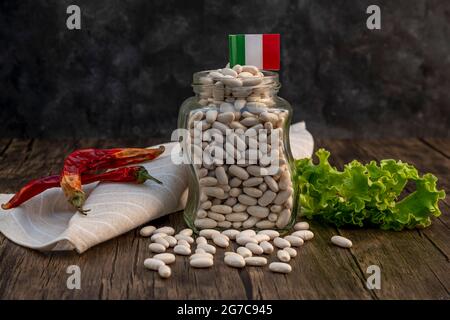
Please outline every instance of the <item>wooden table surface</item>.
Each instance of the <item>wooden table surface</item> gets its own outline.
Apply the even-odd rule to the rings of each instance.
[[[293,270],[289,275],[273,274],[266,268],[249,267],[241,270],[232,269],[223,264],[223,250],[218,250],[213,268],[205,270],[191,269],[186,258],[179,257],[172,268],[172,277],[164,281],[156,273],[143,268],[143,260],[151,255],[148,248],[149,239],[139,237],[137,229],[95,247],[80,255],[74,252],[61,252],[41,253],[18,246],[0,235],[0,299],[283,299],[450,299],[450,257],[450,198],[441,203],[442,216],[434,220],[432,226],[426,229],[397,232],[372,229],[341,229],[312,222],[311,227],[316,237],[299,249],[298,255],[291,263]],[[64,156],[72,150],[83,147],[145,146],[163,142],[157,139],[100,141],[96,140],[64,141],[0,139],[0,193],[13,193],[27,180],[59,171]],[[421,172],[432,172],[439,177],[439,187],[450,193],[450,139],[409,139],[405,140],[317,140],[315,146],[328,148],[332,154],[331,162],[340,168],[343,163],[356,159],[363,161],[387,158],[400,159],[415,165]],[[366,290],[367,268],[371,265],[378,265],[381,269],[381,290]],[[81,290],[69,290],[66,286],[67,275],[66,268],[71,265],[78,265],[81,270]],[[151,222],[157,226],[171,225],[180,230],[184,225],[181,212]],[[329,239],[336,233],[353,240],[352,250],[342,249],[331,245]]]

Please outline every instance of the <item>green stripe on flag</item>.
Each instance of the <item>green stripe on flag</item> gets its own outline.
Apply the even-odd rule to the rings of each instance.
[[[244,65],[245,63],[245,36],[240,34],[241,35],[229,35],[229,58],[230,66],[232,67],[237,64]]]

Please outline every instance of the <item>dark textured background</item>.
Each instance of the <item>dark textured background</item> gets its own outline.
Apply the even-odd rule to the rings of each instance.
[[[295,110],[294,120],[305,120],[314,135],[323,137],[450,136],[450,0],[363,1],[359,0],[325,1],[273,1],[252,0],[232,1],[136,0],[54,1],[36,0],[4,1],[0,2],[0,137],[106,137],[169,136],[176,123],[178,109],[183,100],[191,95],[190,81],[193,71],[221,67],[227,62],[227,34],[232,33],[282,33],[282,50],[281,95],[291,102]],[[378,4],[382,11],[382,30],[371,31],[366,28],[366,9],[369,4]],[[80,5],[82,13],[82,30],[69,31],[66,27],[66,9],[69,4]]]

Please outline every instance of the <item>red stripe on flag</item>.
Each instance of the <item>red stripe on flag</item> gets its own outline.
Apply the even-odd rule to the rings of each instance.
[[[263,34],[262,40],[263,44],[263,69],[268,70],[280,70],[280,34]]]

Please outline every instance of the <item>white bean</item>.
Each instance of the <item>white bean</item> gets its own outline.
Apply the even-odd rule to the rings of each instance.
[[[222,185],[227,185],[228,183],[228,178],[226,173],[224,167],[220,166],[215,169],[215,173],[218,183]]]
[[[175,239],[178,240],[184,240],[188,242],[189,244],[193,244],[194,243],[194,239],[192,237],[181,234],[177,234],[176,236],[175,234]]]
[[[177,241],[177,245],[181,245],[186,246],[190,248],[190,244],[185,240],[183,239],[181,239]]]
[[[257,240],[258,242],[259,243],[265,241],[270,241],[270,237],[268,235],[264,234],[258,234],[253,237],[253,238]]]
[[[190,266],[196,268],[207,268],[213,266],[213,259],[208,258],[204,257],[199,257],[201,258],[198,258],[190,260]]]
[[[160,233],[165,233],[167,235],[173,235],[175,234],[175,230],[171,227],[165,226],[166,227],[162,227],[155,230],[154,231],[153,233],[155,234]]]
[[[280,205],[284,203],[292,194],[293,190],[292,188],[288,188],[288,189],[280,191],[274,201],[275,204]]]
[[[233,212],[237,212],[236,213],[247,211],[246,210],[248,206],[240,203],[237,203],[237,204],[233,206]]]
[[[250,187],[244,187],[243,190],[244,193],[252,197],[257,198],[261,197],[263,193],[262,191],[256,188]]]
[[[163,245],[159,243],[152,243],[148,245],[151,252],[156,253],[162,253],[166,251],[166,247]]]
[[[171,275],[171,269],[170,267],[166,265],[163,265],[158,268],[158,274],[159,274],[161,278],[169,278]]]
[[[191,249],[189,247],[181,245],[176,245],[173,250],[175,254],[182,255],[190,255],[191,253]]]
[[[257,206],[250,206],[247,208],[247,212],[251,215],[260,218],[266,218],[269,214],[269,210],[267,207]]]
[[[189,228],[186,228],[178,232],[178,234],[189,236],[192,236],[193,234],[193,230]]]
[[[237,239],[236,238],[240,233],[240,231],[238,230],[233,229],[230,229],[222,231],[222,234],[226,235],[229,239],[233,240]]]
[[[230,187],[235,188],[241,185],[242,181],[242,180],[236,177],[235,177],[233,178],[229,181],[229,183]]]
[[[206,196],[214,197],[219,198],[224,196],[225,194],[224,190],[222,188],[218,187],[203,187],[202,190]]]
[[[274,200],[277,195],[276,193],[270,190],[268,190],[264,192],[264,193],[258,200],[258,204],[261,206],[266,207]]]
[[[259,177],[251,177],[242,183],[244,187],[251,187],[256,186],[262,183],[263,182],[263,178]]]
[[[162,261],[166,264],[170,264],[175,262],[176,259],[174,254],[170,253],[161,253],[153,256],[154,259],[157,259]]]
[[[243,84],[241,79],[236,78],[232,78],[233,77],[229,78],[222,78],[221,80],[223,84],[229,87],[242,87]]]
[[[241,247],[243,246],[237,248],[236,252],[244,258],[251,257],[252,255],[252,251],[245,247]]]
[[[198,258],[202,258],[206,257],[207,258],[212,259],[215,257],[212,254],[208,253],[204,252],[206,253],[196,253],[190,256],[189,259],[192,260]]]
[[[311,240],[314,236],[314,233],[309,230],[300,230],[292,233],[291,235],[294,236],[301,238],[305,241]]]
[[[246,180],[250,177],[249,176],[248,172],[244,169],[235,165],[231,165],[228,170],[229,173],[238,178],[242,180]]]
[[[273,205],[270,207],[270,211],[276,213],[280,213],[282,211],[283,207],[279,205]]]
[[[170,247],[174,247],[177,243],[177,239],[175,237],[171,236],[167,236],[163,238],[168,242]]]
[[[163,261],[156,259],[152,258],[148,258],[144,260],[144,266],[148,269],[155,271],[156,271],[160,268],[159,267],[165,264]]]
[[[242,71],[240,72],[247,72],[252,74],[253,75],[258,75],[259,70],[258,69],[257,67],[250,65],[243,65],[242,67]]]
[[[297,252],[294,248],[290,247],[287,247],[283,249],[284,251],[288,252],[291,258],[293,258],[297,256]]]
[[[202,219],[196,219],[194,222],[194,224],[197,228],[204,229],[214,228],[217,227],[217,221],[214,220],[209,218],[204,218]]]
[[[250,230],[244,230],[240,232],[240,236],[244,236],[253,237],[257,234],[256,233],[254,230],[248,229]]]
[[[153,243],[156,239],[160,238],[163,238],[167,236],[167,234],[163,233],[156,233],[158,234],[153,234],[150,239]]]
[[[232,222],[228,221],[220,221],[222,222],[218,222],[217,226],[221,228],[230,228],[232,226]]]
[[[270,189],[274,192],[278,192],[279,190],[279,188],[277,182],[272,178],[274,177],[268,176],[264,176],[264,181]]]
[[[281,273],[289,273],[292,271],[292,267],[289,264],[281,262],[273,262],[269,264],[269,268],[272,272]]]
[[[239,188],[232,188],[231,190],[230,188],[229,195],[236,198],[242,193],[242,190]]]
[[[291,246],[289,242],[289,241],[286,240],[282,238],[278,237],[276,237],[273,241],[274,245],[279,248],[282,249],[286,247],[290,247]]]
[[[255,254],[259,255],[264,253],[263,248],[256,243],[248,243],[244,246],[248,249],[254,254]]]
[[[206,113],[206,121],[209,123],[213,123],[216,119],[218,114],[217,110],[208,110]]]
[[[225,113],[220,113],[217,117],[217,121],[218,121],[227,125],[233,121],[235,117],[234,112],[223,112]]]
[[[251,237],[247,236],[240,236],[236,238],[236,242],[240,245],[244,246],[248,243],[253,243],[257,244],[257,240]]]
[[[265,234],[269,236],[271,241],[272,239],[273,241],[273,239],[280,236],[279,232],[275,230],[262,230],[257,233],[259,234]]]
[[[218,246],[223,248],[227,248],[229,245],[229,238],[226,236],[222,234],[218,234],[220,235],[215,235],[213,238],[213,242]]]
[[[232,208],[230,206],[224,205],[213,205],[211,208],[211,210],[217,213],[226,214],[228,214],[232,212]]]
[[[275,223],[268,220],[262,220],[256,223],[256,227],[260,229],[271,229],[275,227]]]
[[[351,248],[352,246],[352,241],[344,237],[336,235],[331,238],[331,242],[336,245],[340,247],[347,248]]]
[[[243,268],[245,265],[245,261],[243,257],[239,255],[235,254],[230,254],[232,255],[226,255],[224,258],[224,262],[229,266],[236,268]]]
[[[204,236],[200,236],[196,238],[196,244],[200,244],[204,243],[205,244],[207,243],[207,239]],[[207,230],[205,229],[206,230],[201,230],[203,231]]]
[[[241,99],[237,99],[236,101],[235,99],[234,106],[236,111],[240,111],[241,109],[245,107],[246,101],[246,100]]]
[[[267,263],[267,259],[264,257],[246,257],[245,260],[246,266],[265,266]]]
[[[147,237],[151,236],[156,229],[156,227],[152,226],[145,226],[147,227],[143,227],[140,231],[140,235],[143,237]]]
[[[163,245],[166,249],[170,247],[170,245],[168,241],[163,237],[160,237],[154,240],[156,241],[153,242]]]
[[[290,254],[287,251],[283,250],[278,250],[277,252],[277,256],[280,261],[285,262],[289,262],[291,258]]]
[[[197,245],[197,248],[205,250],[208,253],[215,254],[216,252],[216,248],[213,246],[209,244],[201,244]]]
[[[233,228],[236,229],[240,229],[242,226],[242,222],[233,222],[232,225]]]
[[[197,212],[196,216],[198,219],[202,219],[207,217],[207,211],[203,209],[199,209]]]
[[[251,228],[256,225],[256,223],[261,219],[259,218],[254,216],[250,216],[247,220],[243,222],[242,227],[242,228],[247,229]]]
[[[239,75],[238,74],[235,70],[228,68],[223,68],[221,71],[222,74],[225,75],[229,75],[235,78]]]
[[[274,248],[271,243],[267,241],[264,241],[259,244],[263,249],[263,252],[266,254],[271,254],[274,250]]]
[[[234,110],[234,105],[230,103],[226,102],[222,102],[220,105],[220,112],[224,113],[225,112],[233,112]]]
[[[294,230],[298,231],[299,230],[308,230],[309,228],[309,223],[307,222],[299,222],[294,225]]]
[[[242,194],[238,196],[238,201],[243,204],[249,206],[253,206],[257,204],[257,199],[254,198],[244,194]]]
[[[208,212],[208,217],[218,222],[219,223],[225,221],[225,216],[222,214],[211,211]]]
[[[247,127],[251,127],[256,125],[259,124],[259,119],[258,119],[254,117],[247,117],[241,120],[240,121],[241,124]]]
[[[287,226],[291,217],[291,210],[289,209],[285,209],[281,211],[276,222],[276,224],[277,228],[281,229]]]
[[[203,187],[211,187],[216,186],[218,182],[216,178],[207,176],[208,177],[206,177],[199,179],[199,185]]]
[[[220,234],[221,233],[217,230],[213,229],[204,229],[199,232],[200,237],[203,237],[207,239],[211,239],[215,236]],[[198,245],[198,242],[197,243]]]
[[[233,222],[242,222],[247,220],[249,216],[248,214],[244,212],[239,212],[241,213],[235,213],[227,214],[226,216],[226,220]]]
[[[286,236],[283,238],[288,241],[291,245],[292,246],[298,247],[303,245],[304,244],[304,240],[302,238],[290,235]]]
[[[232,69],[238,73],[242,72],[242,66],[238,64],[236,64]]]

